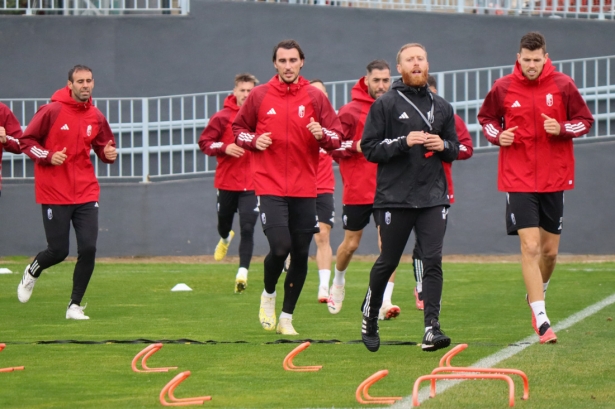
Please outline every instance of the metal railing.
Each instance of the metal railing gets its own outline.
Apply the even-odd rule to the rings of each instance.
[[[190,12],[190,0],[0,0],[0,15],[13,14],[37,15],[41,14],[48,15],[92,15],[101,16],[108,15],[163,14],[186,15]]]
[[[211,116],[222,108],[224,100],[231,91],[147,98],[96,98],[95,103],[107,118],[115,135],[119,154],[116,163],[110,165],[102,163],[92,156],[99,178],[148,181],[161,178],[180,177],[210,173],[215,170],[215,159],[202,154],[198,146],[200,134]],[[574,79],[594,116],[596,122],[586,138],[613,136],[615,132],[615,56],[553,62],[558,71],[565,73]],[[511,72],[512,66],[487,68],[433,73],[437,77],[439,94],[449,101],[467,125],[472,136],[475,148],[479,150],[491,146],[484,138],[476,117],[485,96],[496,79]],[[3,177],[8,179],[33,178],[33,163],[24,155],[14,155],[5,151],[3,158]],[[48,99],[11,99],[1,101],[8,105],[23,125],[29,121],[40,106],[47,103]],[[336,110],[351,100],[350,92],[357,79],[346,81],[326,82],[329,96]]]
[[[519,15],[560,18],[570,18],[615,19],[615,5],[612,0],[232,0],[234,1],[267,2],[326,6],[371,8],[378,9],[416,11],[508,15]]]

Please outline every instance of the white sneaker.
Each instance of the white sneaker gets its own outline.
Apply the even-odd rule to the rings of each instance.
[[[299,335],[295,330],[292,324],[292,319],[288,318],[280,318],[276,331],[277,334],[288,335]]]
[[[392,318],[396,318],[400,313],[400,309],[398,306],[394,305],[389,301],[385,302],[383,302],[382,306],[379,311],[379,314],[378,319],[381,320],[388,320]]]
[[[341,311],[342,305],[345,295],[345,285],[337,285],[333,284],[330,290],[330,295],[327,302],[328,309],[331,314],[337,314]]]
[[[17,291],[18,298],[20,302],[25,303],[30,299],[34,286],[38,278],[33,277],[29,272],[30,265],[27,265],[24,271],[21,282],[18,286]]]
[[[262,326],[265,330],[270,331],[275,330],[276,324],[275,306],[276,300],[276,296],[270,297],[261,294],[261,301],[259,313],[259,319]]]
[[[86,307],[88,305],[82,307],[76,304],[72,304],[67,308],[66,315],[66,319],[85,320],[89,320],[89,316],[84,315],[83,311]]]
[[[247,287],[247,274],[246,274],[242,272],[238,272],[236,276],[234,293],[238,294],[243,293],[243,292]]]
[[[318,295],[318,302],[321,303],[327,303],[329,296],[329,290],[328,286],[319,286]]]

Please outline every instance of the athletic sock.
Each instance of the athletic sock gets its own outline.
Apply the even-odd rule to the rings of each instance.
[[[236,277],[237,278],[241,278],[239,277],[246,278],[246,280],[248,275],[248,271],[246,268],[242,267],[241,266],[238,270]]]
[[[293,320],[292,319],[292,314],[284,313],[286,312],[281,312],[280,316],[280,320],[286,318]]]
[[[341,286],[345,285],[345,276],[346,270],[341,271],[337,269],[337,265],[335,268],[335,273],[333,281],[334,286],[335,285]]]
[[[225,244],[229,244],[230,240],[230,233],[229,233],[228,237],[224,238],[222,238],[223,243]]]
[[[418,293],[422,293],[422,282],[417,282],[416,284],[416,288]]]
[[[329,288],[330,277],[331,275],[331,270],[330,270],[322,269],[324,270],[319,270],[320,286]]]
[[[546,313],[545,302],[546,301],[538,301],[530,303],[530,307],[531,307],[533,312],[536,319],[536,323],[538,329],[539,328],[546,322],[549,322],[549,320]]]
[[[267,293],[264,289],[262,295],[266,297],[276,297],[276,291],[275,291],[271,294]]]
[[[550,280],[545,283],[543,283],[543,295],[546,296],[546,294],[549,283]]]
[[[394,282],[392,282],[388,281],[386,286],[383,298],[383,304],[387,302],[391,304],[391,300],[394,287]]]

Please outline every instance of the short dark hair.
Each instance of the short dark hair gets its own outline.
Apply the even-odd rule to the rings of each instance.
[[[93,73],[92,69],[84,65],[76,65],[70,69],[68,73],[68,79],[72,84],[73,80],[73,74],[78,71],[88,71],[92,73],[93,75]]]
[[[436,89],[437,89],[437,82],[436,78],[432,75],[429,75],[427,81],[428,87],[432,87]]]
[[[381,60],[374,60],[369,63],[366,67],[367,72],[370,73],[375,69],[380,70],[390,70],[390,67],[388,63],[384,60],[379,59]]]
[[[288,40],[284,40],[279,43],[274,47],[273,52],[273,57],[272,59],[274,63],[276,61],[277,51],[279,48],[288,49],[286,50],[296,49],[299,53],[300,58],[301,60],[305,60],[305,55],[302,50],[298,43],[294,40],[290,39]]]
[[[255,85],[259,84],[259,80],[253,75],[249,73],[240,73],[235,76],[234,82],[235,86],[242,82],[251,82]]]
[[[540,49],[542,49],[545,54],[546,52],[546,41],[544,37],[541,33],[537,32],[529,32],[521,38],[519,51],[520,53],[522,49],[526,49],[530,51],[534,51]]]
[[[325,85],[323,81],[317,78],[310,80],[309,83],[312,84],[316,83],[320,83],[324,85]]]

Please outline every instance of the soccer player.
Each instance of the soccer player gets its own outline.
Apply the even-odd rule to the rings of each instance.
[[[274,330],[285,335],[297,335],[292,323],[292,316],[307,275],[308,253],[313,234],[319,231],[316,209],[317,186],[316,179],[320,148],[330,151],[340,147],[341,125],[327,97],[299,74],[306,57],[299,45],[295,40],[285,40],[275,46],[273,52],[273,65],[277,72],[269,82],[254,88],[241,108],[233,124],[237,146],[253,151],[253,173],[255,189],[259,202],[261,222],[270,247],[264,262],[264,287],[258,318],[265,330]],[[277,329],[275,310],[277,282],[283,270],[283,263],[290,253],[291,260],[284,284],[284,300]]]
[[[258,215],[258,208],[251,171],[251,153],[246,151],[235,143],[235,138],[232,131],[232,124],[239,110],[258,81],[254,76],[248,73],[236,75],[232,94],[225,99],[223,109],[211,117],[199,140],[199,145],[204,154],[217,157],[217,163],[214,186],[218,191],[217,197],[218,231],[220,238],[214,253],[214,259],[220,261],[226,256],[229,245],[234,235],[232,227],[235,212],[239,213],[240,233],[239,256],[239,267],[235,281],[235,293],[242,293],[247,286],[248,274],[254,246],[254,228]]]
[[[459,143],[459,154],[456,160],[466,160],[473,156],[473,146],[471,137],[463,120],[455,113],[455,127]],[[413,255],[413,266],[415,278],[417,284],[414,291],[416,308],[420,310],[424,310],[424,305],[422,297],[422,278],[423,266],[420,245],[416,239]],[[452,164],[444,161],[443,165],[447,181],[448,187],[449,200],[452,205],[455,201],[452,173]],[[429,89],[433,94],[437,94],[437,82],[435,77],[428,75],[428,81]]]
[[[316,261],[319,274],[319,280],[318,301],[321,303],[326,303],[329,296],[329,283],[331,274],[332,252],[330,241],[330,233],[334,224],[335,208],[333,195],[335,187],[335,180],[333,170],[333,160],[330,153],[321,148],[319,149],[319,161],[317,175],[317,191],[316,206],[320,232],[314,234],[314,238],[317,248],[316,257]],[[328,94],[324,83],[318,79],[312,79],[310,84],[323,92],[328,98]]]
[[[338,162],[343,182],[343,212],[342,217],[344,232],[344,239],[337,249],[336,258],[335,273],[328,302],[329,313],[336,314],[341,311],[345,294],[345,274],[354,253],[359,246],[364,228],[368,225],[373,209],[374,197],[376,189],[376,179],[377,165],[366,160],[361,148],[361,138],[368,112],[375,100],[387,92],[390,86],[390,68],[387,62],[383,60],[373,60],[366,66],[366,75],[358,80],[351,90],[352,101],[340,108],[339,115],[345,137],[341,148],[333,153],[334,157]],[[387,285],[389,303],[384,305],[381,317],[390,318],[398,315],[400,311],[399,307],[391,304],[390,299],[394,283]]]
[[[361,142],[361,148],[367,160],[378,164],[374,214],[380,229],[381,253],[371,270],[369,286],[363,303],[362,340],[368,350],[374,352],[379,349],[378,314],[381,307],[386,283],[398,265],[410,234],[413,229],[421,245],[424,269],[423,281],[424,315],[425,331],[422,343],[423,351],[434,351],[449,346],[451,341],[440,329],[439,318],[443,279],[441,264],[443,239],[445,232],[449,203],[447,185],[442,162],[451,162],[457,158],[459,149],[452,106],[441,97],[430,93],[427,82],[429,66],[425,47],[416,43],[403,45],[397,55],[397,69],[403,78],[394,82],[390,90],[375,101],[369,110]]]
[[[44,105],[37,111],[20,140],[22,151],[35,162],[35,189],[36,201],[41,204],[44,228],[48,247],[39,253],[26,268],[17,290],[18,300],[24,303],[29,300],[36,282],[44,270],[63,261],[69,253],[69,237],[71,221],[75,230],[77,240],[78,256],[74,271],[72,292],[66,313],[66,319],[85,320],[90,318],[83,313],[85,306],[80,306],[94,269],[98,230],[99,186],[90,155],[91,148],[103,163],[113,163],[117,156],[113,134],[105,117],[93,104],[91,96],[94,86],[93,71],[84,65],[77,65],[69,70],[67,86],[55,92],[51,98],[51,103]]]
[[[22,135],[22,132],[20,124],[18,120],[8,107],[4,104],[0,103],[0,193],[1,195],[2,169],[2,153],[4,149],[12,153],[19,154],[21,153],[19,139]]]
[[[530,32],[522,37],[513,73],[498,79],[487,95],[478,115],[478,119],[489,142],[499,146],[498,189],[506,193],[506,225],[508,235],[518,235],[520,240],[522,273],[527,292],[527,300],[532,312],[532,325],[542,344],[557,342],[557,337],[551,327],[545,306],[545,294],[555,266],[563,223],[564,191],[574,189],[574,160],[572,139],[588,133],[594,121],[591,113],[571,78],[555,69],[546,50],[546,40],[540,33]]]

